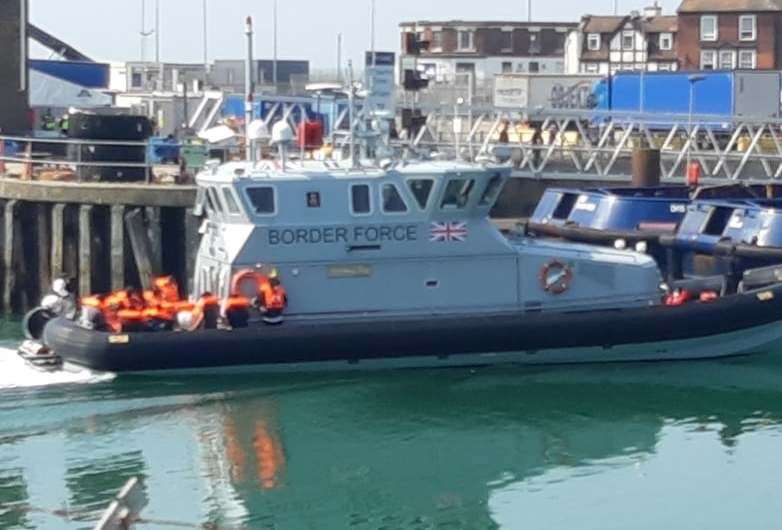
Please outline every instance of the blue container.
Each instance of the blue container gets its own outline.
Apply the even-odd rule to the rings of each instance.
[[[181,148],[181,144],[173,138],[157,137],[149,138],[148,153],[148,159],[151,164],[174,163],[179,160]]]

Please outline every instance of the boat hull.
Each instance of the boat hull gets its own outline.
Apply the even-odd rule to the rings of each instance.
[[[694,302],[680,307],[649,307],[569,313],[517,313],[317,320],[290,320],[279,326],[257,326],[229,331],[210,330],[187,333],[157,332],[120,335],[84,330],[69,320],[57,319],[46,326],[43,341],[67,362],[95,370],[118,373],[181,373],[258,370],[263,371],[337,370],[511,364],[551,364],[702,359],[758,353],[770,350],[782,342],[782,286],[757,292],[730,296],[711,303]]]

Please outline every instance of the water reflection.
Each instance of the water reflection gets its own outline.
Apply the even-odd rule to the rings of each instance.
[[[285,529],[323,528],[396,529],[513,527],[521,505],[529,516],[542,501],[528,502],[540,493],[589,497],[593,486],[616,473],[633,473],[669,454],[688,454],[695,469],[701,456],[711,454],[717,463],[729,462],[744,446],[782,433],[782,355],[747,360],[703,363],[518,370],[407,372],[342,376],[204,378],[188,380],[127,379],[91,388],[69,388],[3,395],[0,422],[0,528],[75,528],[67,523],[8,509],[23,503],[93,511],[105,505],[127,477],[143,475],[152,501],[145,515],[171,519]],[[675,467],[653,475],[660,484],[677,479]],[[758,476],[755,488],[771,487],[773,478]],[[708,496],[719,486],[704,482],[701,495]],[[573,512],[570,527],[579,520]]]

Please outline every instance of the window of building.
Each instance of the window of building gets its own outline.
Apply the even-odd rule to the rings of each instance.
[[[443,31],[433,31],[432,34],[431,51],[441,51],[443,47]]]
[[[719,53],[719,69],[730,70],[735,69],[736,63],[736,52],[732,50],[721,50]]]
[[[355,184],[350,187],[351,203],[351,213],[354,215],[368,215],[372,212],[370,188],[369,185],[363,184]]]
[[[701,50],[700,67],[703,70],[713,70],[717,68],[716,59],[716,52],[712,50]]]
[[[591,51],[596,51],[600,50],[601,46],[601,35],[598,33],[589,33],[587,37],[587,49]]]
[[[134,70],[131,75],[131,88],[142,88],[143,84],[143,77],[142,72]]]
[[[383,185],[381,192],[383,213],[407,213],[408,208],[396,185],[388,183]]]
[[[752,41],[756,40],[757,19],[755,15],[743,15],[739,17],[739,35],[741,41]]]
[[[502,73],[512,73],[513,71],[513,63],[511,62],[503,62],[502,65]]]
[[[434,180],[430,179],[410,179],[408,182],[409,189],[419,207],[423,210],[427,208],[434,184]]]
[[[755,50],[740,50],[738,57],[738,67],[741,69],[755,69],[757,66],[757,55]]]
[[[718,41],[718,17],[715,15],[702,15],[700,22],[700,35],[701,41]]]
[[[465,208],[469,202],[470,196],[475,184],[474,179],[454,179],[449,181],[443,194],[441,205],[441,209],[456,209],[460,210]]]
[[[267,186],[261,187],[253,187],[247,188],[246,192],[254,209],[256,214],[261,215],[274,215],[276,212],[275,197],[274,188]]]
[[[660,50],[668,51],[673,49],[673,37],[672,33],[660,33],[659,38],[659,46]]]
[[[240,214],[240,208],[231,188],[226,186],[222,188],[223,195],[225,204],[229,213],[235,215]]]
[[[458,33],[458,45],[457,49],[460,51],[474,51],[474,31],[468,30],[459,30]]]
[[[657,67],[658,71],[672,71],[672,65],[669,63],[659,63]]]
[[[622,34],[622,50],[633,50],[635,46],[635,37],[634,32],[630,31],[624,31]]]
[[[584,73],[598,73],[599,69],[599,65],[596,63],[584,63],[583,65]]]
[[[500,33],[500,50],[503,52],[512,52],[513,48],[513,34],[512,30],[502,30]]]
[[[529,64],[529,72],[532,73],[538,73],[540,70],[540,64],[536,61],[531,61]]]

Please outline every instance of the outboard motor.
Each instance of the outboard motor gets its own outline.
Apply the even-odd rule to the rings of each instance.
[[[51,292],[42,298],[40,306],[27,313],[23,319],[22,326],[26,340],[19,347],[18,354],[34,367],[49,371],[61,369],[62,359],[42,343],[43,334],[47,323],[55,318],[62,317],[74,319],[76,315],[76,304],[74,295],[72,294],[70,282],[64,279],[58,279],[53,282]]]

